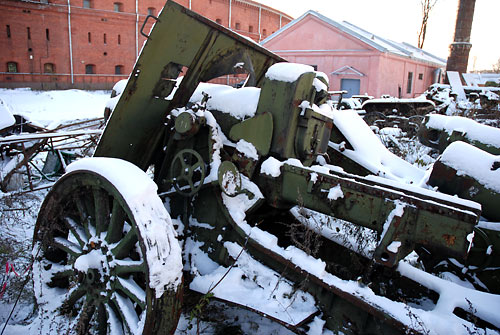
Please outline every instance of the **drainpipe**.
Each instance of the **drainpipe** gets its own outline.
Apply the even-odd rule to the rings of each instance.
[[[138,49],[139,47],[138,42],[139,44],[138,37],[138,25],[139,21],[138,4],[138,0],[136,0],[136,16],[135,33],[136,55],[136,60],[138,56]]]
[[[231,14],[232,8],[232,0],[229,0],[229,21],[228,28],[231,28],[231,16],[232,12]]]
[[[74,78],[73,61],[72,45],[71,28],[71,9],[70,0],[68,0],[68,27],[69,43],[70,63],[70,69],[71,83],[73,86],[74,82]]]
[[[279,25],[279,29],[281,29],[282,25],[282,16],[280,13],[280,20]]]
[[[260,44],[261,38],[261,12],[262,8],[263,7],[259,6],[259,13],[258,26],[259,42]]]
[[[192,2],[193,1],[189,0],[189,8],[191,11],[192,7]]]

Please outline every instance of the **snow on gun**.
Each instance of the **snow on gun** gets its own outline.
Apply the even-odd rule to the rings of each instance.
[[[474,326],[466,317],[471,312],[482,326],[499,331],[500,321],[492,312],[500,307],[495,285],[484,287],[470,279],[474,288],[463,288],[405,263],[416,251],[431,265],[451,257],[463,266],[481,210],[479,204],[406,184],[410,179],[420,186],[416,172],[407,178],[396,170],[404,164],[384,152],[377,156],[381,160],[370,166],[358,156],[354,132],[367,133],[359,124],[352,132],[330,106],[326,76],[307,65],[291,64],[258,45],[169,0],[161,12],[124,89],[114,107],[93,158],[72,167],[49,192],[40,210],[34,235],[37,273],[37,297],[41,312],[55,313],[61,327],[75,327],[78,332],[149,334],[174,333],[182,306],[182,270],[189,271],[184,287],[254,310],[301,334],[308,326],[347,334],[364,333],[461,333]],[[238,89],[206,83],[221,76],[240,73],[242,69],[248,74],[247,86]],[[350,230],[366,232],[365,253],[335,238],[341,230],[348,239]],[[369,171],[379,168],[394,180],[345,172],[354,163]],[[150,172],[155,182],[136,191],[128,182],[149,178],[132,165]],[[326,154],[337,150],[343,154],[345,165],[336,166],[326,163]],[[351,228],[343,231],[334,217],[344,219]],[[116,181],[115,166],[128,166]],[[303,240],[309,228],[313,229],[313,241]],[[176,235],[182,235],[183,258]]]
[[[32,191],[41,181],[53,182],[53,176],[64,172],[66,164],[77,157],[75,150],[89,149],[96,144],[98,136],[103,132],[98,129],[89,129],[99,127],[100,120],[96,119],[74,122],[70,124],[60,125],[54,129],[47,129],[40,125],[29,121],[28,117],[20,115],[13,115],[6,104],[0,98],[0,190],[4,193],[24,188],[26,182]],[[46,153],[47,155],[42,166],[33,161],[40,153]]]

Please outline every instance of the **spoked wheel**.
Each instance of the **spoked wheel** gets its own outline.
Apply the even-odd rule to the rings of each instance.
[[[200,154],[193,150],[189,149],[184,149],[174,156],[170,170],[171,177],[173,175],[173,184],[177,192],[183,196],[188,197],[192,196],[200,190],[204,182],[206,171],[205,165],[203,159]]]
[[[48,315],[55,313],[63,324],[58,327],[69,327],[69,333],[78,334],[170,334],[175,331],[181,307],[182,256],[169,216],[155,191],[155,184],[139,169],[127,162],[108,158],[91,158],[58,181],[46,197],[39,214],[34,235],[34,273],[35,291],[40,309]],[[84,168],[100,166],[97,171]],[[102,173],[106,169],[112,172]]]

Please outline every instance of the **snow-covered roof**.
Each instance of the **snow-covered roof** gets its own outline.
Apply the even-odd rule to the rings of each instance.
[[[393,54],[402,57],[404,57],[434,64],[440,67],[444,67],[446,64],[446,60],[433,55],[423,50],[404,42],[402,43],[395,42],[381,37],[367,31],[355,25],[345,21],[339,23],[313,10],[309,10],[298,18],[292,21],[262,41],[261,44],[265,44],[300,22],[307,17],[311,15],[347,34],[374,48],[380,52]]]

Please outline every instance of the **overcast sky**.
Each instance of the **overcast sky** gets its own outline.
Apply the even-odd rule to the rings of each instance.
[[[311,8],[336,21],[347,21],[379,36],[399,42],[407,42],[416,46],[421,20],[421,0],[276,0],[255,0],[284,12],[296,18]],[[469,59],[469,71],[473,70],[475,59],[475,70],[491,69],[493,64],[497,62],[500,57],[500,39],[498,32],[500,25],[500,0],[476,0],[475,11],[471,39],[472,47]],[[438,0],[430,16],[427,34],[423,49],[445,59],[448,57],[450,44],[452,43],[456,20],[456,16],[459,0]]]

